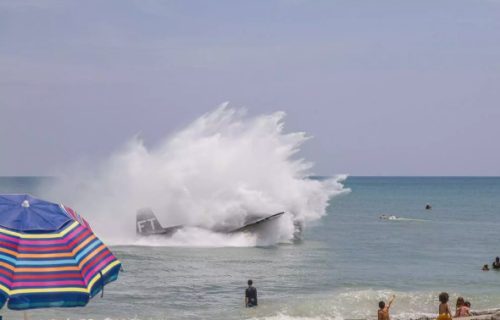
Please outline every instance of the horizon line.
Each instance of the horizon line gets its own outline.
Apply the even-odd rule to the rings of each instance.
[[[352,177],[359,178],[500,178],[500,175],[362,175],[340,174],[329,175],[317,174],[313,174],[308,177],[333,177],[345,175],[348,178]],[[59,178],[59,176],[43,175],[0,175],[0,178]]]

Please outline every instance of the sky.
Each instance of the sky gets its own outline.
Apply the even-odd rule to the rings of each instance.
[[[500,0],[336,1],[276,0],[229,1],[85,0],[0,0],[0,175],[54,175],[64,166],[84,159],[94,161],[107,157],[138,132],[147,144],[153,145],[225,101],[236,107],[247,107],[249,115],[285,111],[287,131],[304,131],[313,137],[303,148],[301,156],[316,163],[314,173],[324,175],[343,173],[360,175],[500,175]]]

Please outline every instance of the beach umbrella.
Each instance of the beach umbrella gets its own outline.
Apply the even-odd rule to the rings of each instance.
[[[121,264],[109,250],[93,233],[88,223],[73,210],[65,206],[38,199],[26,194],[0,195],[0,309],[7,302],[8,309],[19,310],[52,307],[73,307],[86,305],[90,299],[104,289],[104,285],[117,279]]]

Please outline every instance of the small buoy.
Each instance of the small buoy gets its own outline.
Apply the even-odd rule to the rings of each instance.
[[[28,200],[24,200],[21,205],[21,206],[25,208],[29,208],[30,206],[30,204]]]

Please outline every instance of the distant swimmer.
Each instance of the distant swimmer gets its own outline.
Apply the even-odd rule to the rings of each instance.
[[[380,301],[379,304],[378,316],[378,320],[390,320],[389,311],[390,308],[396,296],[394,294],[391,299],[389,301],[387,305],[386,305],[384,301]]]
[[[487,264],[485,264],[482,269],[482,271],[489,271],[490,270]]]
[[[495,261],[492,264],[492,268],[498,270],[500,270],[500,257],[496,257]]]
[[[425,207],[426,210],[431,210],[432,208],[432,207],[428,202]]]
[[[253,282],[252,280],[248,280],[248,287],[245,291],[245,306],[248,307],[254,307],[258,305],[257,296],[257,290],[254,286],[253,288]]]
[[[384,214],[380,216],[379,219],[384,220],[395,220],[399,219],[399,217],[392,215],[386,215]]]

